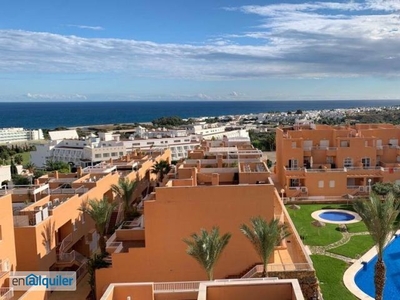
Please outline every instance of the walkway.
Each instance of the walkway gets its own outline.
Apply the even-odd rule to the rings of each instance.
[[[339,259],[348,263],[350,263],[354,262],[354,259],[344,256],[336,254],[329,252],[330,249],[336,248],[345,244],[349,242],[351,237],[353,236],[364,235],[369,235],[369,232],[355,232],[357,233],[342,232],[342,239],[336,242],[329,245],[323,246],[308,246],[309,249],[312,254],[316,254],[323,255]]]

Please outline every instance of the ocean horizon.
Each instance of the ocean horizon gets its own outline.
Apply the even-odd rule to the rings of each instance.
[[[105,124],[113,124],[150,122],[157,118],[165,116],[178,116],[182,118],[199,117],[210,117],[226,115],[235,115],[257,113],[296,111],[297,109],[306,110],[343,109],[362,107],[372,107],[400,105],[400,100],[335,100],[313,101],[300,101],[295,101],[131,101],[107,101],[61,102],[1,102],[0,107],[0,128],[15,127],[20,127],[31,129],[43,128],[52,129],[58,127],[74,127]]]

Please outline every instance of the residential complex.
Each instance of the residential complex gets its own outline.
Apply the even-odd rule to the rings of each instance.
[[[12,143],[17,142],[24,142],[34,140],[41,140],[45,137],[43,137],[43,133],[41,129],[35,130],[30,130],[22,128],[0,128],[0,144]]]
[[[1,270],[0,275],[1,293],[0,299],[18,299],[24,295],[9,288],[7,279],[10,271],[51,271],[72,270],[77,272],[78,282],[87,273],[87,258],[93,255],[98,249],[98,236],[92,219],[78,209],[89,199],[100,199],[105,197],[110,201],[114,201],[115,196],[111,189],[111,184],[117,184],[120,178],[128,178],[138,182],[135,192],[132,197],[141,199],[142,195],[151,191],[150,186],[155,180],[156,175],[151,173],[152,165],[161,160],[170,161],[170,151],[161,152],[141,153],[133,153],[97,166],[84,168],[79,167],[76,173],[62,174],[55,171],[36,180],[33,185],[21,187],[16,186],[12,189],[0,191],[0,254]],[[45,299],[45,291],[28,290],[26,299]],[[114,213],[109,226],[114,226],[121,218],[121,203]]]
[[[400,182],[400,149],[399,145],[400,133],[400,128],[390,124],[357,124],[353,126],[335,126],[308,124],[296,125],[289,127],[281,127],[276,130],[276,164],[275,171],[283,192],[289,197],[312,197],[317,198],[333,196],[338,197],[345,195],[367,195],[374,183],[381,182]]]
[[[198,124],[188,126],[184,129],[155,129],[149,130],[140,126],[136,127],[134,135],[131,135],[129,140],[125,141],[120,140],[120,135],[109,132],[99,132],[97,137],[93,136],[86,138],[79,138],[76,130],[54,131],[49,132],[50,137],[50,141],[44,144],[40,144],[36,146],[36,151],[31,152],[31,162],[40,167],[44,166],[47,160],[62,161],[84,167],[96,164],[103,161],[107,161],[111,158],[116,159],[135,150],[144,151],[159,149],[171,149],[171,160],[174,161],[187,157],[187,153],[199,146],[202,139],[222,139],[223,137],[232,138],[246,138],[249,142],[249,136],[247,131],[243,129],[227,130],[226,126],[222,126],[217,124]]]
[[[312,264],[289,217],[280,197],[271,180],[269,170],[262,158],[262,153],[252,148],[247,141],[218,140],[214,141],[203,141],[200,148],[189,152],[188,157],[176,166],[168,175],[162,185],[146,196],[142,201],[143,215],[136,221],[120,226],[107,242],[107,252],[111,253],[111,267],[96,271],[96,285],[98,297],[104,294],[103,299],[201,299],[240,299],[233,296],[237,290],[237,297],[244,294],[253,296],[258,299],[275,290],[280,283],[254,280],[261,271],[260,260],[251,244],[240,231],[241,224],[248,223],[252,217],[262,216],[268,221],[275,218],[286,224],[291,235],[282,241],[275,249],[268,266],[268,275],[281,279],[297,279],[306,298],[314,297],[318,291],[318,285]],[[182,240],[203,228],[208,230],[217,225],[222,233],[230,232],[232,237],[215,269],[216,282],[207,283],[205,273],[195,260],[186,253],[186,245]],[[296,298],[295,287],[290,281],[282,281],[282,289],[286,289],[287,299],[302,299],[303,296]],[[233,295],[226,298],[218,298],[218,295]],[[258,288],[264,291],[256,297]],[[280,294],[276,291],[276,298],[270,299],[278,299]],[[229,283],[226,279],[235,279]]]

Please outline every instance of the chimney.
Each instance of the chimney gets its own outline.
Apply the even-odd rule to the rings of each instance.
[[[197,186],[197,174],[198,170],[194,167],[193,166],[191,174],[192,182],[192,186]]]
[[[54,174],[55,179],[59,179],[59,172],[57,171],[55,171]]]
[[[212,184],[213,186],[218,185],[219,185],[219,174],[217,173],[213,173],[212,176]]]
[[[37,186],[41,185],[40,184],[39,179],[36,178],[34,181],[34,185]]]
[[[218,168],[222,168],[223,166],[223,160],[222,155],[218,155],[217,158]]]
[[[197,162],[196,166],[198,171],[202,170],[201,169],[201,160],[197,160]]]
[[[78,178],[81,178],[82,176],[83,170],[82,172],[82,168],[83,167],[79,166],[77,168],[77,174]]]

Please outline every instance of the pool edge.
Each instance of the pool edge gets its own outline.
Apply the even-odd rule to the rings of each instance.
[[[320,210],[314,211],[311,215],[312,218],[319,221],[330,224],[352,224],[360,222],[362,220],[360,216],[355,212],[349,210],[341,209],[322,209]],[[319,213],[320,214],[328,211],[345,212],[354,216],[355,217],[353,220],[345,221],[332,221],[324,219],[319,217]]]

